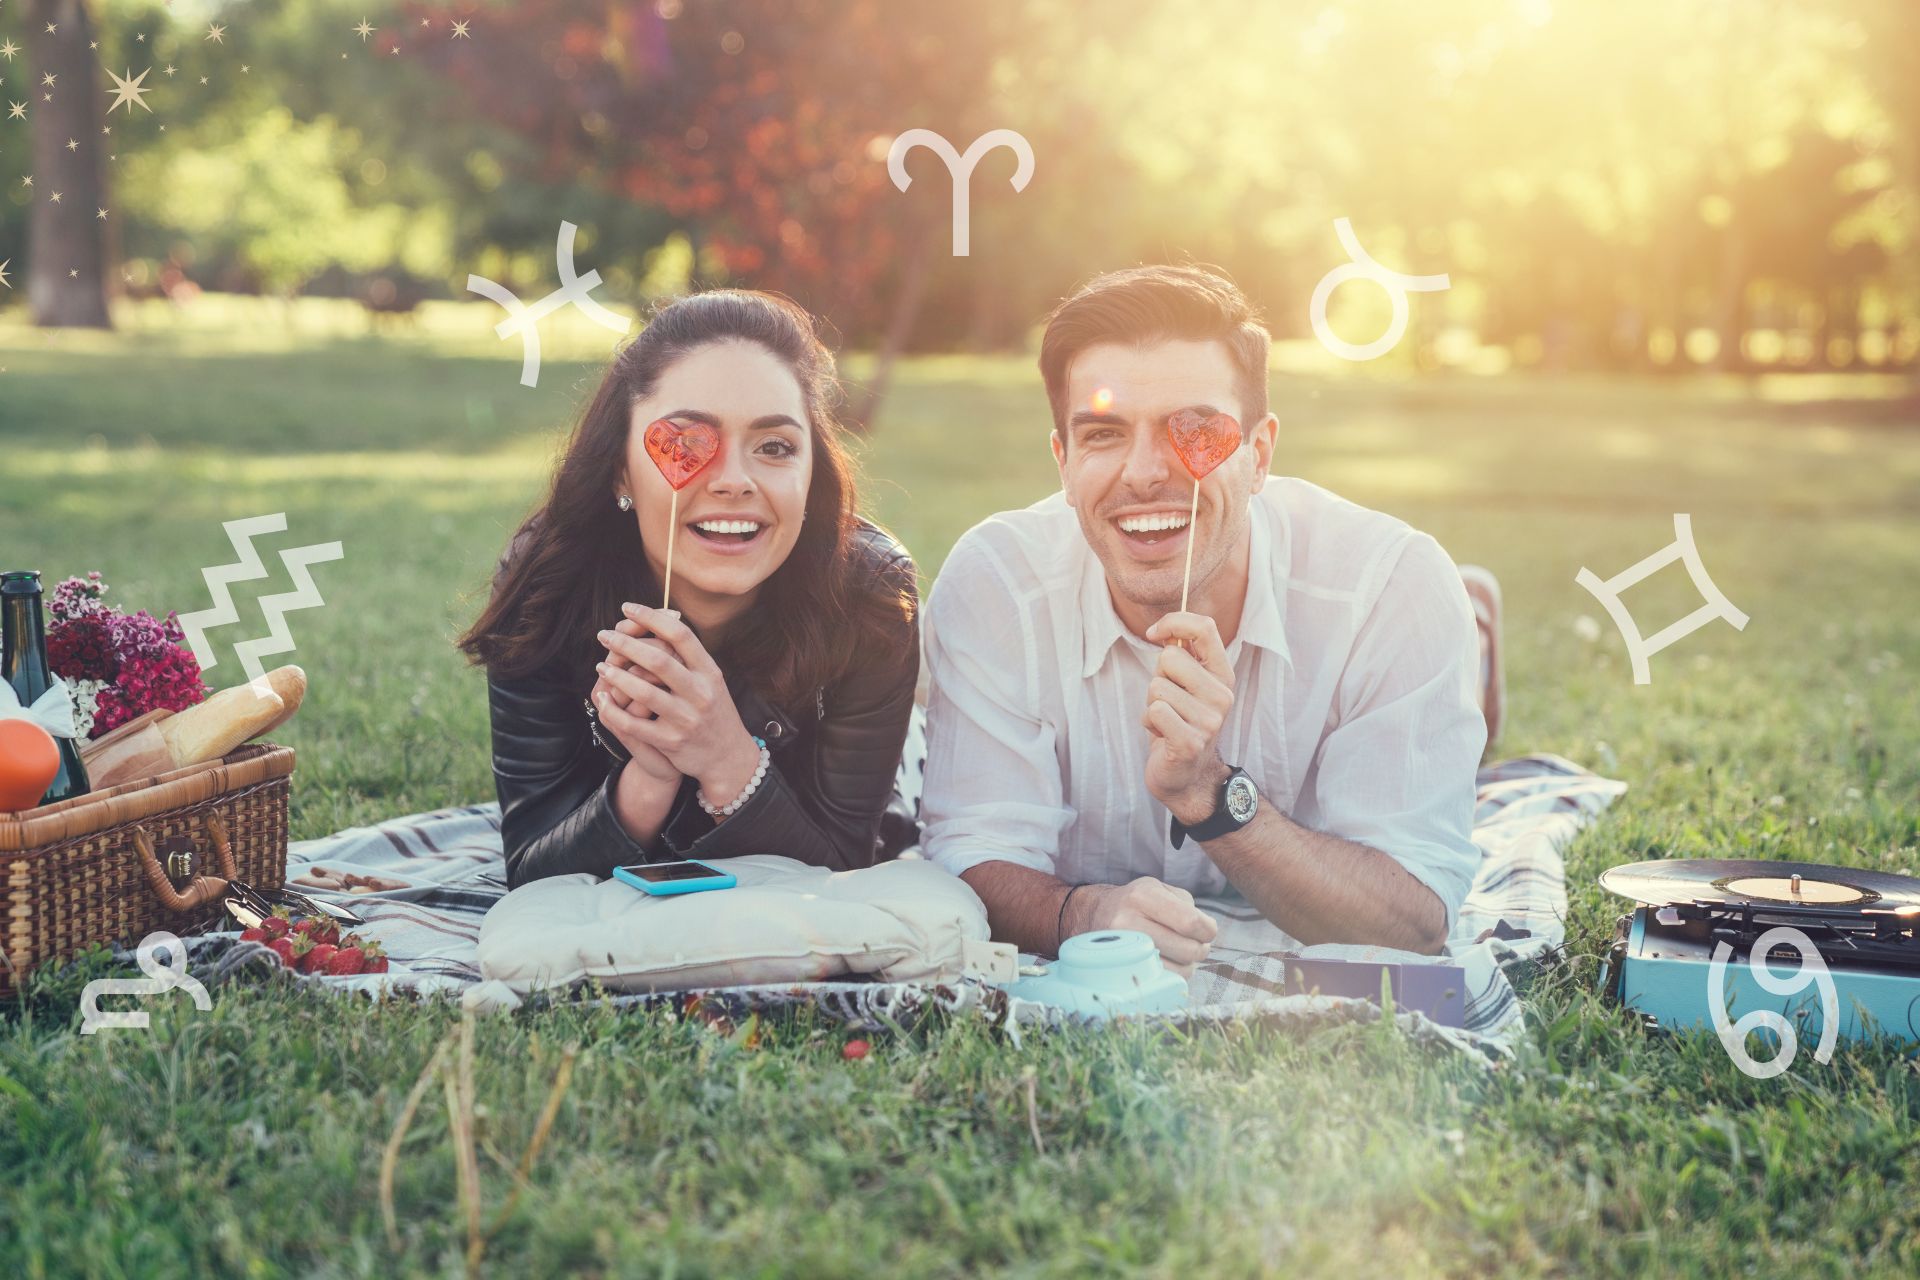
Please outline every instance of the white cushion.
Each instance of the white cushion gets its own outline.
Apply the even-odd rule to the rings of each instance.
[[[520,994],[594,977],[617,991],[652,991],[826,980],[864,974],[886,981],[941,981],[962,974],[964,944],[990,936],[984,905],[963,881],[929,862],[909,859],[837,873],[779,856],[756,855],[710,862],[737,877],[737,887],[665,897],[652,897],[617,879],[600,880],[586,873],[545,878],[510,891],[485,915],[477,945],[482,976],[503,982]]]

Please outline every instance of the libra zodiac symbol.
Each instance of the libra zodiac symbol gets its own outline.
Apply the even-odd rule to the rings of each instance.
[[[1612,617],[1626,644],[1636,684],[1650,684],[1649,657],[1717,618],[1726,619],[1736,630],[1743,630],[1750,618],[1731,603],[1710,578],[1694,541],[1689,514],[1674,514],[1675,541],[1604,582],[1583,566],[1576,576],[1576,582],[1594,596]],[[1621,592],[1677,560],[1682,561],[1689,576],[1706,603],[1699,609],[1644,640],[1636,623],[1620,597]]]
[[[908,129],[893,140],[887,158],[889,176],[899,191],[905,192],[913,180],[906,170],[905,157],[916,146],[924,146],[941,157],[953,179],[952,256],[970,256],[970,179],[975,166],[988,151],[1004,145],[1016,156],[1016,169],[1010,181],[1016,192],[1022,191],[1031,179],[1035,164],[1033,149],[1021,134],[1011,129],[994,129],[974,139],[962,156],[944,136],[927,128]]]

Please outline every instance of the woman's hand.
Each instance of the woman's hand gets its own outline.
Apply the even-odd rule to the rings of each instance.
[[[707,802],[718,807],[733,802],[758,770],[760,749],[742,723],[720,669],[691,630],[676,613],[627,604],[627,619],[638,625],[641,634],[631,634],[624,623],[598,634],[610,657],[599,665],[599,675],[610,691],[626,698],[628,706],[610,712],[621,717],[623,744],[629,735],[661,754],[678,772],[696,779]]]
[[[636,770],[648,780],[670,785],[677,791],[683,773],[655,747],[633,734],[631,721],[645,718],[632,715],[629,696],[603,673],[599,676],[590,694],[604,729],[612,734],[630,754],[629,770]],[[631,638],[639,638],[643,632],[640,623],[623,618],[616,626],[617,631]],[[629,664],[626,656],[609,654],[608,665],[623,669]],[[649,639],[640,642],[660,645],[664,642]]]

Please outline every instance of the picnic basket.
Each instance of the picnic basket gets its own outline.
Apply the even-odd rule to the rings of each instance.
[[[50,805],[0,815],[0,881],[4,881],[6,915],[0,947],[0,996],[18,993],[32,968],[70,958],[93,943],[135,943],[155,929],[181,933],[218,915],[228,880],[238,879],[260,890],[280,888],[285,876],[293,748],[254,740],[217,759],[165,772]]]

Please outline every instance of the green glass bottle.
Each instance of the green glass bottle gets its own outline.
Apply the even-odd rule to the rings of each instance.
[[[47,655],[40,575],[38,570],[0,572],[0,675],[12,688],[22,707],[30,707],[51,685],[54,678]],[[75,739],[55,737],[61,767],[39,803],[48,804],[86,794],[92,789]]]

